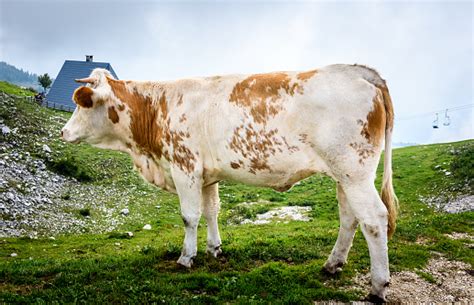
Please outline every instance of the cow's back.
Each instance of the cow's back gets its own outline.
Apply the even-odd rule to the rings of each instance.
[[[383,81],[375,71],[361,66],[333,65],[321,69],[302,72],[280,72],[250,75],[237,75],[207,79],[207,92],[196,116],[202,127],[202,149],[205,153],[203,163],[213,179],[232,179],[244,182],[284,189],[299,180],[316,172],[324,172],[334,177],[334,164],[340,164],[339,160],[349,154],[348,160],[352,161],[353,150],[350,145],[364,145],[362,131],[368,114],[374,107],[373,100],[377,93],[374,83]],[[378,151],[378,147],[372,147],[374,157]],[[378,157],[365,162],[378,162]]]

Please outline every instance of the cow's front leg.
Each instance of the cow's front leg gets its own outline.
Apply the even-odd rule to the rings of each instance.
[[[181,255],[177,262],[179,264],[189,268],[192,266],[193,260],[197,253],[197,229],[201,215],[202,189],[201,177],[194,176],[190,176],[182,172],[178,171],[173,174],[173,178],[179,198],[180,202],[181,213],[185,228],[185,236]]]
[[[220,208],[220,203],[218,191],[218,183],[214,184],[203,188],[203,212],[207,222],[207,253],[208,253],[215,257],[222,253],[221,246],[221,240],[218,227],[218,215]]]

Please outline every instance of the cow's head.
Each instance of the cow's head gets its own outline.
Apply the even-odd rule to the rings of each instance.
[[[124,106],[114,95],[109,84],[108,79],[114,79],[108,70],[102,69],[95,69],[88,78],[75,80],[86,85],[76,89],[73,95],[73,100],[77,106],[71,118],[61,131],[62,138],[67,142],[74,143],[85,142],[100,147],[122,150],[123,139],[128,136],[126,130],[122,121],[127,118],[121,112]]]

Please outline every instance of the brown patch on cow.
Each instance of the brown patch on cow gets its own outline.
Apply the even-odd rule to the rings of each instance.
[[[190,174],[194,169],[194,165],[196,160],[194,155],[184,142],[185,138],[190,138],[190,133],[182,131],[175,131],[170,129],[170,120],[166,92],[162,91],[157,101],[153,101],[151,97],[142,95],[134,88],[130,90],[126,89],[125,82],[108,78],[109,83],[115,96],[128,106],[130,110],[131,121],[130,128],[133,139],[140,150],[147,155],[152,155],[159,159],[164,158],[177,166],[182,170]],[[172,146],[172,154],[169,152]],[[133,86],[133,82],[128,84]]]
[[[352,230],[356,230],[358,226],[358,222],[359,221],[355,220],[350,224],[350,229]]]
[[[359,143],[353,142],[348,145],[351,147],[358,153],[359,157],[359,163],[363,165],[364,164],[364,160],[375,155],[375,151],[372,145],[371,144],[363,143]]]
[[[133,139],[138,147],[144,152],[148,154],[155,154],[159,159],[166,154],[163,145],[163,138],[168,132],[163,131],[164,121],[167,115],[167,111],[163,112],[160,107],[154,107],[151,98],[148,96],[144,96],[135,91],[130,92],[125,86],[125,82],[111,79],[107,79],[115,96],[130,107],[131,123],[130,127]],[[164,156],[168,159],[170,156]]]
[[[93,105],[92,97],[93,93],[92,89],[88,87],[82,86],[75,90],[73,94],[73,99],[77,105],[78,105],[85,108],[91,108]]]
[[[237,169],[240,168],[240,164],[235,162],[231,162],[230,164],[233,169]]]
[[[108,109],[108,116],[111,121],[115,124],[119,122],[119,117],[117,112],[116,111],[114,106],[110,106]]]
[[[119,111],[123,111],[125,108],[126,107],[122,104],[119,104],[117,108],[118,108]]]
[[[280,149],[284,145],[280,138],[276,136],[278,129],[265,130],[265,129],[255,130],[252,124],[241,125],[234,129],[234,132],[229,144],[229,148],[235,152],[240,154],[244,159],[249,160],[248,168],[250,173],[254,174],[258,171],[266,170],[271,171],[271,169],[268,164],[268,159],[279,151],[283,151]],[[242,167],[245,164],[241,163]]]
[[[368,225],[369,224],[364,224],[364,227],[369,234],[376,238],[379,236],[379,232],[376,226]]]
[[[312,77],[317,73],[317,70],[312,70],[310,71],[304,72],[297,74],[297,79],[302,81],[306,81]]]
[[[185,114],[184,113],[180,116],[179,121],[181,123],[183,123],[187,119]]]
[[[179,168],[189,173],[194,170],[195,156],[188,147],[184,145],[184,138],[190,138],[190,134],[188,132],[178,131],[170,131],[171,144],[173,148],[172,163],[177,164]]]
[[[386,130],[390,130],[391,131],[393,130],[394,118],[394,113],[393,106],[390,94],[386,84],[386,81],[380,77],[380,74],[374,69],[365,65],[357,64],[352,65],[355,66],[361,67],[370,71],[377,76],[378,80],[375,82],[370,82],[375,86],[381,91],[383,98],[383,102],[386,114]]]
[[[177,102],[177,106],[179,106],[183,104],[183,94],[180,94]]]
[[[381,140],[384,136],[385,132],[386,120],[386,114],[385,109],[384,102],[381,90],[377,89],[376,94],[373,99],[373,109],[368,113],[367,118],[367,123],[364,127],[361,133],[371,144],[375,146],[380,144]]]
[[[308,134],[302,133],[303,134],[299,134],[299,138],[298,140],[302,143],[307,144],[308,142]]]
[[[387,117],[385,109],[383,96],[381,90],[376,89],[376,94],[373,99],[373,107],[371,111],[367,114],[367,119],[365,122],[358,118],[357,122],[362,128],[360,133],[367,141],[369,143],[374,146],[379,146],[381,143],[381,141],[385,134],[386,122]]]
[[[286,139],[287,138],[283,136],[281,137],[283,141],[286,146],[287,149],[290,153],[291,154],[297,151],[299,151],[299,148],[296,146],[292,145],[290,146],[287,141]]]
[[[245,107],[250,109],[249,111],[255,122],[261,124],[265,124],[269,118],[278,114],[283,108],[283,100],[282,93],[292,96],[297,92],[301,93],[303,88],[297,83],[290,84],[291,78],[285,73],[278,73],[258,74],[252,75],[235,85],[229,98],[229,101],[241,107]]]

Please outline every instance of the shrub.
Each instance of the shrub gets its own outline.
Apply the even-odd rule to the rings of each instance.
[[[88,216],[90,216],[91,212],[90,214],[90,209],[86,208],[81,209],[79,210],[79,214],[85,217]]]
[[[454,154],[453,160],[450,166],[451,171],[455,177],[463,181],[467,182],[471,190],[474,190],[474,145],[466,145],[461,148],[457,151]]]
[[[84,169],[78,166],[78,163],[74,157],[70,156],[66,156],[59,159],[48,160],[47,164],[49,169],[61,175],[72,177],[80,181],[85,182],[92,181],[93,179],[92,175]]]

